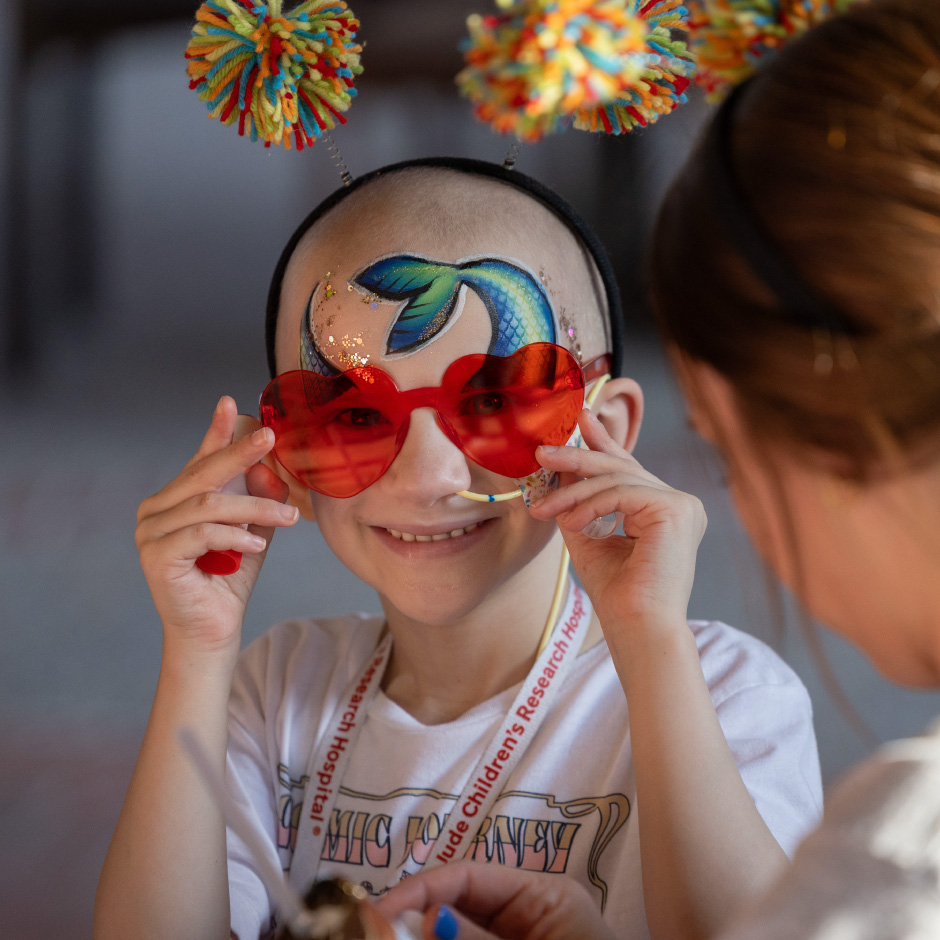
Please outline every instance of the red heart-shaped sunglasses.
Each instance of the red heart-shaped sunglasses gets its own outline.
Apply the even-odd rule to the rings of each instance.
[[[283,373],[270,382],[260,399],[260,421],[275,432],[274,454],[282,466],[303,485],[324,495],[345,498],[358,494],[380,478],[391,465],[404,443],[412,410],[423,407],[433,408],[440,428],[465,455],[484,468],[507,477],[522,478],[539,469],[534,450],[541,444],[562,445],[570,439],[583,404],[585,384],[610,371],[611,357],[606,353],[582,367],[569,351],[554,343],[532,343],[505,357],[474,353],[457,359],[447,367],[440,386],[401,391],[386,372],[375,366],[356,367],[329,378],[304,369]]]

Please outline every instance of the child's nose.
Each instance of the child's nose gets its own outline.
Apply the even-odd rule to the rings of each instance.
[[[384,478],[400,495],[429,505],[439,499],[470,487],[471,480],[468,459],[438,425],[434,411],[429,408],[420,408],[411,413],[409,427],[401,450],[386,473]]]

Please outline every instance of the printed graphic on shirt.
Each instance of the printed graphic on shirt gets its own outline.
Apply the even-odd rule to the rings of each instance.
[[[298,779],[291,778],[288,767],[282,763],[277,766],[278,781],[280,788],[277,807],[278,808],[276,842],[278,850],[286,850],[291,854],[295,851],[305,789],[309,780],[309,775],[304,775]]]
[[[491,814],[481,821],[465,858],[534,871],[574,875],[582,865],[588,880],[598,889],[602,910],[607,901],[608,887],[599,870],[603,854],[630,816],[630,801],[622,793],[560,801],[552,795],[511,789],[500,795]],[[372,895],[381,895],[400,879],[418,871],[434,855],[437,863],[450,860],[448,846],[435,844],[459,795],[429,788],[402,787],[380,795],[340,788],[341,803],[332,810],[322,851],[320,875],[341,875],[362,884]],[[292,781],[282,765],[278,846],[291,852],[296,842],[305,779]]]

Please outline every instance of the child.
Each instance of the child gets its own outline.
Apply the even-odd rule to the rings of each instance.
[[[630,456],[642,415],[642,393],[633,379],[618,377],[617,296],[606,260],[588,231],[560,199],[517,173],[468,161],[435,161],[384,169],[333,196],[300,228],[277,269],[269,312],[269,359],[278,378],[261,399],[265,427],[234,443],[235,403],[223,398],[201,447],[177,479],[141,505],[137,535],[141,561],[164,626],[164,654],[151,720],[99,886],[95,936],[256,938],[271,927],[270,902],[241,841],[226,829],[173,739],[178,725],[193,724],[236,795],[254,814],[270,853],[302,891],[314,877],[345,876],[377,895],[424,866],[463,857],[574,877],[586,887],[617,936],[691,936],[713,930],[779,873],[788,851],[819,816],[821,791],[808,696],[792,672],[757,641],[721,624],[685,621],[696,550],[706,522],[700,502],[650,476]],[[237,657],[242,616],[274,527],[295,523],[298,511],[318,524],[335,555],[377,591],[384,615],[282,623]],[[462,494],[512,494],[526,450],[547,439],[579,408],[582,373],[594,404],[578,418],[586,449],[545,446],[534,453],[563,485],[542,498],[478,501]],[[209,576],[194,563],[208,549],[244,552],[237,574]],[[569,582],[556,615],[552,599],[564,542],[584,589]],[[590,539],[581,530],[610,513],[623,513],[625,537]],[[220,493],[223,484],[246,470],[250,497]],[[275,448],[278,476],[258,464]],[[536,661],[545,623],[556,628]]]

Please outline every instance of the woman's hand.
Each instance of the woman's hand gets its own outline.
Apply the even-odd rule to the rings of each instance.
[[[426,912],[423,921],[423,940],[481,940],[494,937],[517,940],[612,940],[613,935],[603,922],[596,905],[585,889],[566,876],[544,874],[477,862],[460,861],[423,871],[393,887],[377,904],[377,909],[392,922],[409,909]]]
[[[233,398],[222,397],[199,449],[174,480],[139,506],[135,536],[144,573],[164,627],[165,640],[181,640],[197,650],[238,649],[243,615],[275,528],[294,524],[298,517],[297,509],[283,504],[287,497],[287,486],[269,469],[258,462],[274,447],[273,431],[259,427],[233,443],[238,415]],[[245,553],[239,571],[227,576],[211,575],[198,568],[195,561],[209,550],[219,551],[229,549]],[[245,472],[248,496],[220,492],[227,481]]]
[[[569,548],[573,564],[603,625],[624,621],[633,625],[685,624],[694,575],[696,554],[708,520],[701,502],[695,497],[672,488],[645,470],[633,456],[614,442],[596,417],[586,408],[579,417],[579,425],[589,450],[572,447],[540,447],[536,454],[544,468],[561,473],[562,487],[531,505],[532,516],[541,519],[555,519]],[[582,530],[594,519],[616,512],[623,513],[623,535],[599,540],[582,535]]]

